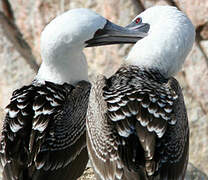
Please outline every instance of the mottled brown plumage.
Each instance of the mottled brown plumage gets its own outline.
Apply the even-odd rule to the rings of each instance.
[[[3,180],[40,180],[44,179],[57,180],[64,180],[68,179],[73,180],[77,179],[83,172],[88,161],[88,157],[86,145],[85,123],[90,87],[90,83],[85,81],[81,81],[74,86],[66,83],[60,85],[46,81],[43,85],[35,82],[31,85],[22,87],[14,92],[10,103],[7,107],[7,114],[4,122],[0,148],[1,148],[1,158],[3,169]]]
[[[189,130],[186,110],[181,89],[176,79],[172,77],[168,79],[164,78],[158,71],[137,67],[139,66],[123,66],[112,76],[108,79],[102,76],[94,83],[91,91],[87,119],[87,142],[90,159],[98,179],[109,180],[133,180],[137,179],[146,180],[161,180],[165,179],[178,180],[183,179],[187,165],[188,155]]]

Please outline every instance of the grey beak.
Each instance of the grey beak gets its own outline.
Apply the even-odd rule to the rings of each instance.
[[[86,44],[85,48],[86,47],[100,46],[105,45],[115,44],[134,43],[148,35],[149,28],[150,28],[149,24],[145,23],[140,23],[138,24],[132,23],[125,27],[122,27],[112,23],[113,22],[107,21],[107,22],[103,29],[99,29],[95,34],[93,38],[85,42]]]

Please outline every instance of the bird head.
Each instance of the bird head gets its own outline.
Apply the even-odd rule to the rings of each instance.
[[[129,53],[126,59],[125,58],[126,63],[136,65],[147,68],[155,69],[167,78],[173,75],[179,71],[186,58],[192,47],[195,39],[195,29],[193,25],[187,16],[183,12],[179,11],[176,7],[170,6],[156,6],[149,8],[134,18],[131,24],[126,27],[130,28],[136,23],[147,23],[151,26],[148,32],[148,36],[144,37],[142,40],[137,42],[133,47]]]

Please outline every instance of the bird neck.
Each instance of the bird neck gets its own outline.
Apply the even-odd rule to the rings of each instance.
[[[37,81],[42,82],[47,81],[59,84],[68,83],[73,85],[82,80],[88,81],[88,67],[86,59],[84,54],[81,49],[79,52],[78,49],[74,50],[75,49],[71,49],[64,53],[63,54],[61,53],[56,56],[49,56],[45,59],[43,59],[43,61],[41,65],[37,75],[36,78]]]
[[[170,46],[173,44],[166,42],[168,41],[160,43],[161,42],[157,40],[159,39],[151,39],[151,37],[149,37],[143,39],[136,43],[133,47],[124,62],[131,65],[135,65],[141,68],[150,69],[154,69],[159,72],[165,77],[168,78],[172,76],[178,72],[184,62],[185,58],[183,55],[188,55],[183,53],[178,52],[177,54],[178,48],[177,46]]]

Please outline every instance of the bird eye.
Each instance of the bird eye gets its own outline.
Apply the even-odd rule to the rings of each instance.
[[[136,25],[137,24],[141,23],[142,19],[143,18],[138,17],[135,21]]]

